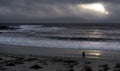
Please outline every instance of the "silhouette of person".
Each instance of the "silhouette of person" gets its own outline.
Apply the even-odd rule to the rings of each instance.
[[[82,52],[82,57],[85,58],[86,58],[85,52]]]

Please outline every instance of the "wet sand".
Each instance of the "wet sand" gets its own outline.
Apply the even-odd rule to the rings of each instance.
[[[26,55],[41,56],[56,56],[60,57],[58,56],[65,57],[74,57],[81,58],[83,57],[82,54],[84,51],[85,53],[86,58],[95,58],[104,59],[119,60],[120,58],[120,51],[109,51],[105,50],[107,51],[103,50],[85,50],[77,48],[54,48],[40,47],[23,46],[11,45],[7,45],[1,44],[0,47],[0,53],[10,54],[17,55]]]

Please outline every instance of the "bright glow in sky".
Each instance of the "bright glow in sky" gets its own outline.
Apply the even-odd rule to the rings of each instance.
[[[82,4],[78,5],[78,7],[82,7],[81,8],[90,10],[98,12],[105,14],[109,14],[108,10],[107,12],[103,4],[101,3],[94,3],[92,4]]]

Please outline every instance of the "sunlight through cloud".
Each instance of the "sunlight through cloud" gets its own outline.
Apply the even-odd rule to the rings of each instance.
[[[105,15],[109,14],[108,10],[107,12],[103,4],[101,3],[94,3],[92,4],[82,4],[78,5],[78,7],[82,7],[81,8],[90,10],[95,11],[100,13],[107,14]]]

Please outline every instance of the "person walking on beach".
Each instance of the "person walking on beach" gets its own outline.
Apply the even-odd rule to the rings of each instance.
[[[86,58],[86,56],[85,52],[82,52],[82,58]]]

